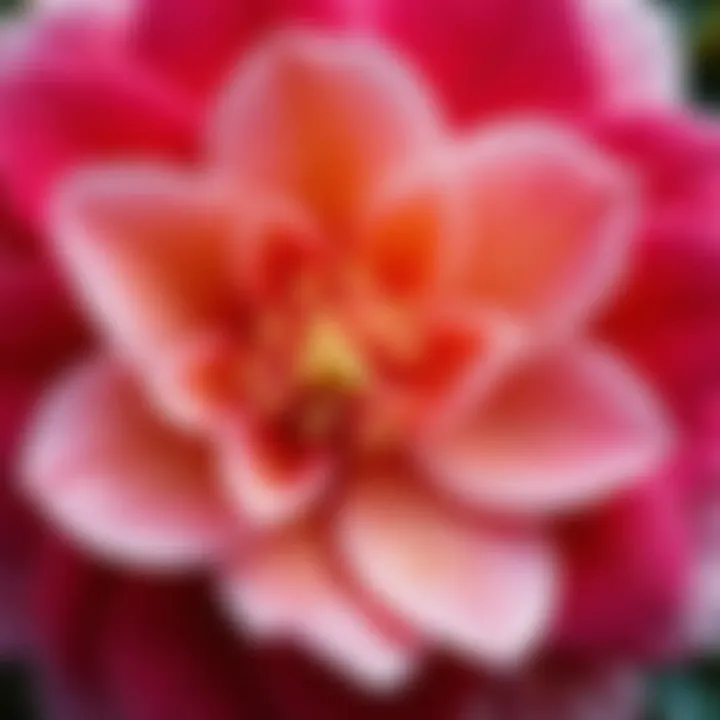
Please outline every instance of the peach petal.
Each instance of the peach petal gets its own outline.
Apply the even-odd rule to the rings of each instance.
[[[416,651],[385,628],[381,629],[360,601],[335,577],[322,544],[312,532],[296,526],[273,538],[245,562],[238,563],[225,577],[221,588],[223,600],[231,617],[240,625],[261,638],[293,638],[313,651],[336,669],[340,669],[373,691],[388,691],[405,683],[415,667]]]
[[[324,226],[345,235],[370,189],[392,168],[404,162],[412,154],[433,145],[439,137],[435,108],[418,79],[395,57],[371,40],[343,37],[335,38],[299,31],[281,33],[245,59],[221,104],[210,141],[212,159],[225,169],[249,182],[301,201],[314,210]]]
[[[150,414],[136,385],[123,369],[109,361],[98,360],[78,368],[48,396],[31,428],[23,460],[27,492],[55,524],[76,538],[83,546],[112,560],[164,568],[179,568],[209,561],[242,531],[227,509],[213,480],[207,456],[201,448],[168,430]]]
[[[444,514],[433,501],[413,488],[395,483],[393,478],[377,478],[372,482],[358,487],[348,499],[339,520],[340,543],[351,569],[382,603],[421,632],[442,641],[474,659],[505,666],[523,660],[542,638],[549,624],[555,602],[557,581],[555,555],[552,549],[540,538],[496,535],[459,523],[457,519]]]
[[[148,395],[158,410],[171,421],[191,432],[206,433],[220,426],[228,413],[234,411],[237,400],[237,381],[238,365],[242,356],[240,349],[231,336],[219,329],[209,328],[205,332],[189,335],[169,348],[166,354],[156,356],[148,367],[144,378]]]
[[[436,483],[466,501],[496,509],[527,512],[567,511],[602,499],[618,490],[631,486],[656,468],[670,451],[671,435],[663,412],[651,391],[622,363],[602,348],[577,344],[528,359],[471,412],[461,414],[421,453]]]
[[[306,457],[288,458],[281,454],[281,448],[266,442],[255,434],[236,424],[235,430],[226,433],[220,444],[219,455],[220,472],[229,497],[236,505],[239,513],[250,521],[264,527],[288,523],[309,512],[329,488],[334,478],[334,465],[326,455],[310,455]]]
[[[496,130],[484,131],[457,148],[460,180],[465,198],[465,250],[458,254],[455,281],[472,300],[505,310],[526,321],[561,326],[576,323],[605,303],[617,284],[627,257],[633,222],[634,195],[628,177],[589,144],[557,127],[531,122],[506,125]]]
[[[368,204],[362,223],[358,262],[380,288],[393,296],[424,295],[436,288],[447,270],[448,261],[458,243],[459,223],[462,206],[457,202],[450,153],[439,150],[417,162],[409,164],[379,187]]]
[[[189,332],[203,327],[225,309],[231,281],[226,256],[231,221],[221,189],[196,177],[158,167],[130,166],[102,166],[81,171],[66,183],[59,194],[51,230],[55,232],[62,260],[92,313],[99,319],[111,338],[133,357],[151,361],[155,355]]]

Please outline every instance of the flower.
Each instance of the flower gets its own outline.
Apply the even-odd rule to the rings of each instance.
[[[671,117],[659,128],[632,106],[652,93],[616,91],[602,52],[589,53],[585,29],[571,4],[523,2],[522,10],[487,1],[465,11],[459,3],[421,12],[399,1],[365,8],[301,7],[303,17],[369,29],[383,40],[351,41],[300,33],[258,42],[220,107],[202,168],[148,162],[92,169],[67,180],[65,173],[83,159],[141,156],[195,159],[199,122],[239,52],[279,16],[220,3],[144,2],[139,22],[125,31],[102,23],[102,43],[62,21],[19,50],[48,52],[51,62],[20,62],[0,86],[5,134],[1,166],[13,200],[38,228],[50,191],[62,185],[49,228],[71,282],[111,341],[111,357],[76,374],[44,404],[29,459],[32,492],[49,515],[84,544],[127,563],[207,562],[221,548],[224,600],[255,633],[294,632],[304,643],[370,683],[402,681],[416,660],[440,645],[485,664],[517,660],[543,641],[587,655],[634,656],[636,646],[647,649],[682,600],[689,509],[676,501],[695,472],[653,472],[666,447],[665,402],[682,427],[680,448],[695,460],[696,425],[677,409],[675,389],[659,378],[643,314],[633,310],[638,298],[672,296],[653,262],[663,244],[687,261],[689,220],[709,199],[693,175],[713,181],[712,137],[687,120],[688,134],[677,140],[678,161],[692,169],[671,183],[658,176],[664,142],[681,122]],[[562,425],[498,424],[491,450],[518,437],[516,430],[549,432],[538,450],[557,450],[545,459],[593,470],[574,485],[546,485],[546,496],[515,490],[529,454],[482,455],[464,443],[463,429],[489,431],[475,410],[532,410],[527,394],[506,392],[550,371],[557,362],[577,371],[578,392],[597,390],[596,376],[612,380],[617,393],[592,397],[613,412],[570,444],[550,443]],[[538,219],[533,231],[558,225],[577,241],[577,265],[564,246],[519,287],[501,283],[504,255],[489,252],[505,224],[523,227],[529,214]],[[309,133],[324,125],[320,143],[267,142],[281,128],[283,88],[332,82],[346,65],[358,68],[340,88],[316,99],[328,111],[308,122]],[[431,570],[452,574],[456,557],[472,566],[486,557],[497,586],[468,608],[438,583],[419,598],[408,589]],[[122,476],[104,472],[102,486],[91,478],[114,455],[114,472],[142,469],[141,449],[156,479],[188,477],[188,497],[120,482],[123,502],[105,503],[104,525],[83,509]],[[324,578],[316,555],[301,578],[284,569],[316,541],[318,507],[341,520],[321,527],[340,549],[338,576]],[[275,360],[282,366],[270,383],[248,383],[253,404],[233,388],[258,356],[261,370],[269,367],[255,340],[273,333],[275,319],[288,324]],[[155,258],[127,254],[150,230],[154,241],[205,243],[185,264],[160,262],[146,277],[139,269]],[[433,566],[415,551],[429,543],[402,528],[442,512],[453,521],[437,528],[437,550],[450,541],[453,561]],[[208,252],[225,221],[258,244],[235,244],[251,253],[228,264]],[[262,469],[292,474],[298,484],[243,485],[234,469],[249,458]],[[249,309],[259,337],[233,347],[217,329]],[[333,296],[328,318],[289,300],[306,295],[299,273]],[[167,287],[189,279],[192,287],[179,298],[209,300],[214,318],[183,314],[198,305],[165,305]],[[193,489],[190,466],[206,462],[203,444],[219,450],[205,489],[218,488],[216,499]],[[324,451],[323,435],[306,444],[287,441],[325,412],[332,453]],[[315,147],[328,164],[311,181],[288,160]],[[261,417],[265,389],[287,401],[281,431]],[[619,449],[626,466],[588,466],[586,457],[602,442]],[[292,516],[301,517],[304,544],[258,544],[257,533],[285,539]],[[507,482],[468,486],[468,469],[483,460]],[[372,138],[357,154],[334,133],[344,109],[351,138]],[[275,592],[276,583],[306,582],[294,608]],[[404,353],[417,342],[441,345],[425,366]],[[371,471],[391,469],[392,485],[350,481],[348,465],[371,481]],[[184,446],[143,412],[147,407],[191,438]],[[488,235],[489,255],[446,240]],[[433,82],[452,121],[443,124],[424,84]],[[662,186],[656,197],[633,193],[631,176]],[[244,295],[240,308],[221,297],[223,277]],[[126,655],[140,660],[151,647],[120,637]],[[617,281],[633,247],[641,260],[631,267],[628,291]],[[492,66],[491,58],[517,47],[518,62]],[[73,475],[73,494],[56,485],[59,468]],[[85,437],[72,431],[84,412],[94,418]],[[143,535],[118,531],[128,518],[143,522]],[[611,577],[626,590],[612,597],[599,593]],[[358,275],[341,277],[357,244]],[[551,185],[566,202],[535,202]],[[663,138],[643,154],[648,126]],[[622,97],[632,115],[608,118]],[[503,607],[481,612],[485,598],[503,598]],[[554,396],[534,396],[545,418]],[[705,242],[709,278],[718,252]],[[408,234],[423,241],[423,253],[410,252]],[[168,319],[193,322],[173,336]],[[158,466],[160,444],[176,453]],[[105,393],[110,400],[103,415],[93,405]],[[454,125],[473,126],[484,123],[458,139]],[[513,631],[494,636],[498,616]],[[458,570],[457,586],[479,593]],[[225,557],[226,533],[233,536],[234,555]],[[47,430],[70,409],[72,422]],[[672,331],[693,333],[686,317]],[[715,307],[709,294],[697,300],[704,309]],[[333,594],[311,593],[330,580]],[[608,242],[592,236],[601,221]],[[605,306],[611,315],[587,324]],[[568,402],[567,411],[597,407]],[[343,260],[322,252],[331,243]],[[377,89],[378,102],[358,102]],[[630,354],[632,369],[614,354]],[[658,225],[669,241],[656,243]],[[116,122],[131,108],[131,122]]]
[[[515,662],[542,639],[552,617],[562,565],[544,525],[552,517],[588,506],[655,471],[669,452],[669,429],[654,394],[614,354],[582,333],[587,318],[612,291],[627,261],[634,209],[627,177],[599,152],[562,128],[529,121],[484,129],[461,142],[444,135],[431,98],[400,62],[374,42],[293,32],[267,40],[245,59],[210,124],[208,161],[201,170],[118,164],[90,167],[64,182],[51,221],[60,260],[108,340],[105,355],[79,368],[48,398],[30,437],[26,468],[30,491],[54,520],[91,549],[125,562],[165,566],[218,562],[229,606],[253,632],[289,632],[361,676],[387,683],[404,676],[423,645],[446,645],[481,661]],[[435,486],[478,517],[464,521],[427,491]],[[332,568],[332,555],[353,578],[344,584]]]

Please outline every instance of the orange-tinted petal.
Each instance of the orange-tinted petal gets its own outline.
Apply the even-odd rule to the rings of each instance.
[[[377,478],[372,482],[358,487],[350,496],[341,514],[339,532],[344,554],[353,572],[385,605],[426,635],[441,641],[474,658],[503,665],[521,660],[541,640],[551,618],[557,582],[554,553],[541,539],[498,535],[460,524],[457,518],[444,515],[435,503],[411,487],[397,484],[393,478]]]
[[[649,389],[626,367],[604,349],[577,344],[528,359],[496,388],[491,396],[459,416],[434,441],[420,450],[438,484],[468,502],[496,509],[525,512],[565,511],[605,498],[608,494],[633,484],[653,470],[669,452],[670,434],[662,410]]]
[[[449,153],[439,151],[405,167],[376,190],[363,220],[357,263],[360,271],[365,272],[374,284],[393,299],[422,299],[434,290],[447,271],[452,253],[458,246],[459,218],[463,208],[457,198]]]
[[[418,81],[398,59],[370,40],[344,37],[335,38],[297,31],[279,34],[246,59],[223,100],[211,140],[213,161],[254,185],[258,184],[308,204],[325,226],[340,233],[347,232],[360,204],[365,200],[370,189],[392,168],[404,162],[410,155],[431,145],[438,138],[433,104]],[[337,237],[338,242],[347,241],[347,237]]]
[[[374,690],[388,690],[406,681],[415,664],[415,653],[409,644],[375,622],[358,598],[336,578],[330,567],[327,551],[315,535],[304,528],[295,527],[272,539],[253,556],[233,568],[225,579],[223,589],[224,600],[233,618],[240,624],[261,637],[276,636],[293,638],[340,670]]]
[[[140,166],[108,166],[82,171],[67,182],[60,194],[53,220],[61,257],[83,298],[111,337],[135,358],[150,359],[190,331],[203,327],[226,308],[230,280],[227,253],[230,222],[223,196],[219,189],[195,177],[160,168]]]
[[[150,412],[132,379],[121,369],[108,361],[96,361],[75,371],[49,397],[31,429],[25,460],[26,486],[29,493],[53,522],[73,535],[80,543],[103,556],[124,562],[173,567],[204,562],[225,548],[241,530],[225,505],[204,450],[160,424]]]
[[[464,251],[458,254],[455,279],[451,287],[457,287],[475,302],[492,305],[514,314],[523,321],[565,325],[579,321],[605,301],[616,285],[625,264],[632,228],[633,193],[627,177],[597,150],[580,139],[554,127],[527,123],[484,132],[457,148],[460,179],[465,204]]]
[[[334,478],[334,465],[326,454],[306,454],[291,458],[279,439],[277,443],[238,424],[232,432],[228,432],[220,444],[220,470],[230,498],[236,503],[240,513],[250,521],[261,526],[286,523],[296,519],[309,511],[328,490]]]

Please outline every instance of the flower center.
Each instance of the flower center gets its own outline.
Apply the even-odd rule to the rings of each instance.
[[[319,316],[310,323],[305,340],[298,355],[296,369],[296,379],[300,386],[315,389],[323,389],[344,394],[357,394],[367,388],[370,380],[370,371],[362,354],[340,322],[328,316]]]

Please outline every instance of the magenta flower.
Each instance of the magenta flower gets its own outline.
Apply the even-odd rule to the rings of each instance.
[[[37,309],[46,284],[64,341],[29,382],[24,405],[49,371],[77,352],[81,337],[65,291],[97,331],[84,356],[45,392],[30,424],[23,423],[23,486],[50,525],[123,574],[202,570],[213,578],[215,605],[232,621],[219,625],[214,663],[251,639],[259,672],[267,647],[290,640],[363,689],[407,690],[410,677],[447,652],[477,673],[513,669],[539,658],[541,669],[527,672],[543,686],[569,658],[581,657],[592,675],[676,646],[682,612],[690,605],[690,530],[707,495],[705,400],[719,383],[707,357],[718,346],[717,131],[672,107],[680,100],[677,58],[658,18],[638,2],[279,4],[139,2],[136,13],[38,17],[5,39],[14,63],[0,83],[0,167],[13,209],[44,241],[27,261],[43,287],[21,283],[36,331],[21,343],[22,357],[37,357],[49,335],[47,311]],[[118,631],[147,603],[132,627],[159,622],[164,592],[131,589],[107,617],[109,663],[102,664],[129,717],[180,717],[157,686],[136,706],[117,685],[120,657],[134,657],[141,686],[158,677],[141,658],[162,650]],[[619,23],[618,54],[609,52],[608,34]],[[210,717],[224,717],[224,689]]]

